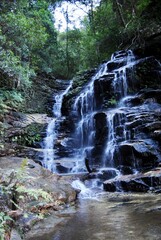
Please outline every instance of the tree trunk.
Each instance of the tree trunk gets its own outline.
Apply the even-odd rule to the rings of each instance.
[[[66,15],[66,25],[67,23],[66,32],[66,60],[67,72],[67,76],[69,76],[69,38],[68,34],[69,30],[69,21],[68,10],[68,6],[67,4]]]
[[[126,28],[126,23],[123,16],[121,6],[119,2],[117,1],[119,0],[115,0],[116,7],[120,20],[123,27]]]

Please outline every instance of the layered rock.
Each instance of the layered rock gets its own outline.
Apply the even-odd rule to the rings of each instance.
[[[132,178],[137,173],[142,174],[146,172],[150,174],[150,170],[154,169],[159,166],[161,159],[160,143],[161,137],[161,66],[158,60],[152,56],[148,56],[140,59],[138,54],[135,59],[131,52],[123,51],[114,54],[112,59],[108,62],[103,63],[103,67],[100,74],[96,73],[91,79],[88,85],[85,80],[85,84],[80,88],[80,93],[74,94],[74,90],[70,96],[70,91],[64,99],[63,108],[68,110],[62,113],[67,117],[62,124],[68,131],[63,133],[67,143],[61,148],[62,139],[58,144],[61,151],[58,150],[57,154],[65,155],[68,151],[67,157],[74,156],[75,152],[82,148],[81,152],[87,156],[90,168],[95,170],[104,167],[112,169],[104,170],[103,174],[97,175],[104,180],[111,178],[118,182],[114,177],[119,174],[114,174],[118,171],[121,176],[132,174]],[[117,188],[112,186],[112,180],[111,189],[106,187],[104,188],[109,191]],[[124,183],[120,189],[128,190]],[[62,131],[60,127],[60,136],[62,136]],[[147,174],[147,179],[151,176]],[[150,189],[150,184],[146,189]],[[136,191],[134,186],[133,191]],[[154,184],[155,189],[157,185]]]
[[[60,92],[65,90],[68,84],[68,81],[55,79],[53,76],[39,76],[35,81],[33,88],[35,88],[36,92],[34,95],[30,94],[30,101],[26,105],[26,111],[31,113],[24,113],[20,112],[15,109],[7,107],[5,114],[0,121],[0,156],[15,156],[32,158],[37,162],[41,162],[43,158],[43,154],[42,145],[43,140],[46,135],[46,128],[48,124],[52,119],[49,115],[53,117],[53,105],[55,100],[55,96]],[[42,77],[44,82],[42,83]],[[37,88],[39,84],[39,89]]]
[[[154,168],[153,170],[142,173],[127,175],[123,175],[119,177],[116,177],[116,178],[104,181],[103,186],[104,184],[104,189],[107,191],[113,192],[118,191],[124,191],[141,192],[154,191],[152,192],[160,193],[161,189],[161,169],[160,167],[158,168]]]
[[[46,115],[48,114],[25,114],[11,110],[6,114],[4,122],[2,126],[1,139],[0,152],[0,156],[15,156],[28,157],[34,159],[39,159],[39,153],[41,146],[41,142],[44,136],[45,136],[46,126],[51,119]]]

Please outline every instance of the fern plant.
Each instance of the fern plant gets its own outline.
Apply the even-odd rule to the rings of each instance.
[[[18,181],[17,180],[16,188],[15,188],[18,193],[21,193],[26,194],[30,197],[32,197],[36,199],[37,201],[40,197],[42,198],[48,202],[52,200],[50,194],[45,191],[41,189],[37,189],[31,188],[29,189],[23,185],[22,185],[26,180],[30,178],[31,180],[31,176],[29,176],[29,173],[27,169],[28,167],[28,160],[26,157],[22,162],[20,167],[16,172],[16,177]]]
[[[31,176],[29,176],[28,167],[28,160],[27,158],[23,160],[20,167],[17,171],[14,171],[14,177],[17,179],[15,185],[15,186],[10,190],[16,192],[14,193],[19,199],[20,200],[24,200],[25,197],[29,198],[27,199],[43,200],[46,202],[52,202],[53,200],[51,194],[44,190],[40,188],[38,189],[33,188],[29,188],[25,186],[24,187],[24,182],[25,184],[26,180],[31,179]],[[17,209],[18,208],[17,204],[13,202],[13,203]]]
[[[18,209],[24,214],[24,218],[28,213],[28,212],[32,212],[33,210],[31,205],[26,203],[31,203],[36,200],[38,202],[35,207],[37,208],[33,212],[36,213],[38,218],[41,219],[44,217],[44,213],[40,211],[37,207],[39,203],[43,205],[44,207],[49,204],[47,203],[52,203],[53,199],[52,194],[48,192],[41,188],[35,189],[37,188],[30,187],[25,184],[29,178],[31,181],[32,176],[29,175],[28,168],[28,159],[24,159],[21,164],[20,168],[16,170],[13,170],[10,175],[10,179],[8,181],[8,185],[6,186],[2,185],[0,186],[2,194],[6,196],[7,199],[10,199],[10,202],[16,211]],[[11,219],[5,214],[4,213],[0,213],[0,237],[1,235],[0,240],[4,240],[5,233],[7,229],[5,228],[7,227],[6,222]]]
[[[2,114],[6,112],[7,112],[7,106],[15,108],[19,108],[23,103],[24,100],[20,92],[13,90],[1,89],[0,92],[0,113],[2,113]]]
[[[47,202],[51,202],[53,200],[50,194],[42,189],[40,188],[41,189],[36,189],[32,188],[28,189],[28,188],[22,185],[21,185],[17,187],[16,190],[17,192],[21,194],[25,194],[30,198],[34,198],[35,200],[39,200],[40,198],[46,201]],[[21,198],[21,195],[20,196]]]
[[[8,227],[7,223],[8,221],[12,221],[14,220],[5,213],[4,212],[0,212],[0,240],[5,240],[5,234],[7,230],[7,225]]]

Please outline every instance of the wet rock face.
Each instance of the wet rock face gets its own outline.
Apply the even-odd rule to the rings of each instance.
[[[145,173],[140,173],[133,175],[126,175],[118,177],[114,179],[108,180],[104,182],[104,189],[107,191],[113,192],[116,191],[121,191],[123,190],[127,192],[129,191],[142,192],[146,192],[150,190],[156,192],[160,192],[161,182],[161,168],[159,167],[160,168],[155,168],[151,171],[149,171]]]
[[[157,159],[156,152],[154,146],[153,146],[142,141],[138,142],[126,143],[121,144],[119,147],[119,152],[121,156],[121,165],[128,167],[132,167],[132,168],[143,171],[144,170],[150,169],[156,166],[157,164]],[[116,165],[119,167],[120,162],[119,161],[119,165],[116,161]]]
[[[57,223],[61,222],[61,210],[66,209],[74,205],[76,198],[76,192],[71,186],[72,178],[68,176],[61,177],[51,173],[49,170],[43,168],[38,164],[36,164],[33,160],[29,159],[24,162],[24,158],[14,157],[2,157],[0,160],[0,183],[1,187],[0,196],[0,211],[5,213],[10,216],[14,219],[14,226],[12,223],[12,227],[16,227],[21,233],[22,239],[37,239],[42,236],[42,239],[46,239],[46,237],[49,232],[53,232],[55,227]],[[17,231],[14,228],[11,232],[11,239],[16,240],[21,239]],[[10,229],[8,225],[10,221],[7,221],[6,224],[7,229]],[[38,217],[41,212],[44,217],[42,218]],[[15,205],[12,203],[14,201]]]
[[[89,165],[91,169],[108,168],[112,169],[98,175],[101,181],[105,181],[104,186],[106,191],[114,191],[120,189],[127,191],[148,191],[151,187],[150,182],[151,170],[159,166],[161,159],[161,152],[160,148],[161,144],[161,65],[155,57],[151,56],[147,56],[143,58],[135,58],[131,51],[119,51],[114,54],[109,62],[103,63],[102,70],[91,78],[88,75],[86,81],[83,80],[83,84],[73,88],[71,92],[69,91],[63,102],[62,113],[65,118],[60,125],[60,140],[62,135],[67,138],[66,145],[61,146],[62,140],[59,143],[57,154],[61,156],[65,155],[72,156],[77,152],[82,152],[88,159]],[[154,188],[156,188],[159,181],[157,177],[152,179]],[[118,175],[111,172],[115,169],[120,172],[122,178],[115,177]],[[144,174],[148,172],[148,175],[139,175],[135,178],[136,174]]]
[[[61,112],[62,110],[62,115],[67,117],[70,116],[73,118],[73,114],[75,117],[75,113],[73,113],[72,108],[72,106],[74,102],[77,95],[78,94],[85,89],[85,88],[87,84],[91,79],[91,77],[95,74],[96,70],[97,69],[92,69],[84,72],[84,74],[79,75],[79,74],[75,77],[74,77],[72,86],[70,91],[64,96],[63,101],[62,107]]]
[[[39,159],[38,155],[41,150],[41,142],[45,134],[47,124],[50,119],[47,115],[48,114],[25,114],[11,110],[6,114],[3,125],[3,135],[1,136],[0,143],[0,157],[9,155],[10,156],[17,156],[26,158],[27,157],[38,160]]]
[[[109,101],[108,100],[112,98],[113,94],[113,89],[112,82],[114,78],[114,74],[110,74],[108,75],[103,77],[99,79],[94,82],[95,101],[96,105],[96,109],[100,109],[104,108],[105,103]]]
[[[106,114],[104,113],[98,113],[94,116],[95,124],[96,131],[95,134],[95,139],[96,145],[99,145],[104,146],[107,134],[108,128],[107,130],[107,125]]]
[[[142,89],[150,88],[155,89],[157,89],[160,85],[160,63],[153,57],[149,57],[145,58],[134,65],[133,68],[132,75],[130,69],[127,71],[129,86],[129,90],[128,88],[129,93],[135,93]]]

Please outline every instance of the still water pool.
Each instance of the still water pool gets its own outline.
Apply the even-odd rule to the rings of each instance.
[[[52,239],[53,240],[161,240],[161,195],[147,194],[131,194],[115,193],[113,194],[101,194],[95,199],[79,199],[78,210],[63,227],[58,227]]]

